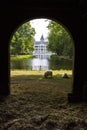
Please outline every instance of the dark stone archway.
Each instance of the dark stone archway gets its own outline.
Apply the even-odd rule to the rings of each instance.
[[[40,0],[30,0],[32,1],[26,0],[16,0],[12,1],[8,0],[7,2],[2,2],[2,4],[0,6],[0,94],[3,95],[9,95],[10,93],[10,67],[9,42],[12,34],[17,27],[21,25],[24,21],[29,20],[31,20],[35,18],[45,18],[54,19],[55,21],[59,21],[68,28],[72,35],[75,42],[75,53],[74,57],[73,76],[73,80],[72,93],[68,95],[68,99],[70,102],[81,101],[87,101],[87,68],[86,55],[87,49],[86,45],[87,41],[86,35],[87,25],[87,11],[86,7],[87,5],[85,1],[86,0],[51,0],[53,1],[47,0],[42,1]]]

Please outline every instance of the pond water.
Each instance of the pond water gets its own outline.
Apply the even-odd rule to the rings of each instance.
[[[50,59],[46,59],[32,58],[33,59],[28,59],[16,60],[12,60],[10,66],[11,69],[20,69],[35,70],[46,70],[53,69],[51,70],[60,69],[72,69],[72,61],[70,60],[61,59],[60,61],[60,59],[54,60]]]
[[[48,59],[41,59],[37,58],[33,58],[31,59],[25,59],[21,60],[11,61],[11,69],[22,69],[35,70],[46,70],[50,69],[49,63]]]

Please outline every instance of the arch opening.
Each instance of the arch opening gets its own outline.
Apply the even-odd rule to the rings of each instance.
[[[30,70],[32,70],[33,67],[30,66],[30,68],[26,67],[22,69],[24,69],[27,71],[24,71],[24,74],[22,70],[19,75],[17,71],[13,71],[15,70],[14,67],[12,73],[9,73],[13,75],[13,77],[18,77],[16,79],[16,81],[19,80],[20,77],[21,79],[23,82],[22,82],[21,87],[23,84],[24,83],[25,86],[25,82],[27,83],[29,81],[31,81],[28,79],[33,79],[32,75],[33,75],[34,75],[34,79],[35,77],[35,72],[34,71],[28,72],[28,68]],[[50,68],[49,69],[53,70],[51,71],[56,71],[54,72],[53,72],[53,76],[54,78],[52,79],[59,78],[60,75],[62,77],[63,74],[67,72],[68,72],[69,76],[70,76],[71,80],[69,83],[71,86],[72,88],[73,76],[73,68],[74,56],[73,54],[72,56],[72,62],[71,66],[72,65],[71,69],[68,68],[63,71],[60,70],[62,69],[60,66],[59,70],[61,71],[57,72],[56,69]],[[67,29],[66,28],[63,24],[61,24],[57,21],[56,21],[49,19],[43,18],[39,18],[40,21],[42,19],[49,21],[52,21],[56,23],[61,26],[64,30],[65,31],[66,29],[66,31],[72,40],[73,46],[74,44],[73,40],[74,41],[69,30]],[[40,67],[39,70],[39,75],[37,75],[38,79],[39,79],[38,82],[41,78],[42,80],[42,78],[44,74],[43,73],[45,72],[40,72],[45,70],[43,69],[42,69],[43,67],[42,68],[43,65],[44,64],[43,62],[42,66],[40,64],[39,62],[39,67],[41,66],[41,68]],[[59,58],[56,59],[55,55],[55,54],[53,51],[54,56],[53,54],[53,58],[54,60],[55,59],[54,63],[55,62],[57,61],[59,62],[58,60],[63,59],[63,60],[67,59],[68,56],[63,57],[65,56],[61,55],[58,56],[61,58],[57,59]],[[11,82],[10,87],[11,85],[10,89],[11,87],[11,92],[14,91],[13,93],[15,94],[15,91],[18,91],[16,90],[12,90],[13,86],[12,88],[12,83],[14,80],[14,78],[11,80]],[[24,63],[25,64],[24,62],[22,66],[22,64],[20,61],[19,65],[23,67],[24,67]],[[23,77],[28,81],[26,82],[26,81],[23,81]],[[37,19],[33,19],[29,21],[38,20],[39,19]],[[26,24],[24,23],[28,23],[28,21],[26,22],[25,22],[22,24],[20,25]],[[74,47],[71,49],[73,49],[73,53],[74,55]],[[51,64],[53,65],[53,61],[52,59]],[[70,92],[72,91],[70,90],[69,92],[67,89],[67,93]],[[33,74],[31,74],[31,72],[34,72]],[[51,80],[53,84],[54,81]],[[41,60],[43,57],[42,55]],[[42,61],[43,60],[39,61],[42,62]],[[21,69],[21,67],[18,68]],[[29,75],[29,73],[30,74],[30,78]],[[38,89],[41,90],[41,88]],[[15,33],[17,30],[16,28],[16,30]],[[42,36],[41,32],[40,33]],[[33,54],[35,53],[30,53]],[[19,87],[20,89],[20,84]],[[35,62],[37,62],[36,60]],[[46,69],[48,70],[48,68]],[[38,83],[40,83],[39,81]],[[32,84],[31,82],[30,84]],[[44,91],[46,91],[45,89]],[[11,38],[12,40],[12,37]],[[34,39],[35,41],[35,38]],[[18,82],[17,83],[18,85]],[[49,85],[49,82],[48,83]],[[56,85],[57,87],[57,84]],[[30,90],[31,92],[31,89]]]

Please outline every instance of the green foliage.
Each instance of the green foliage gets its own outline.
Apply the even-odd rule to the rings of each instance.
[[[58,70],[62,69],[66,70],[64,69],[68,70],[72,70],[73,64],[72,59],[70,59],[70,58],[65,56],[65,57],[60,56],[56,55],[52,55],[50,59],[49,58],[50,62],[50,65],[52,70],[56,70],[54,69]]]
[[[35,29],[31,27],[30,22],[28,22],[24,24],[18,28],[18,29],[14,34],[11,41],[10,46],[10,53],[15,55],[20,54],[32,54],[30,53],[34,50],[33,43],[34,45],[34,40],[33,36],[35,35]]]
[[[73,43],[71,38],[68,32],[59,24],[53,21],[51,21],[48,26],[48,28],[50,31],[49,35],[48,36],[49,43],[47,47],[49,51],[51,51],[60,56],[61,55],[68,56],[72,57],[73,55]]]

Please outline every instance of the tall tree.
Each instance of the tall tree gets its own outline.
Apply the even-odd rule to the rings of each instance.
[[[47,45],[48,50],[49,50],[57,54],[57,55],[61,55],[70,56],[70,58],[73,54],[73,45],[72,40],[68,32],[59,24],[53,21],[51,21],[48,26],[49,32],[48,38],[49,42],[48,47]]]
[[[33,38],[35,34],[35,29],[31,27],[33,26],[30,25],[30,22],[26,22],[28,23],[25,23],[17,29],[17,30],[14,34],[10,43],[10,53],[13,54],[27,54],[31,53],[34,49],[34,44],[33,46],[34,42],[34,38]]]

